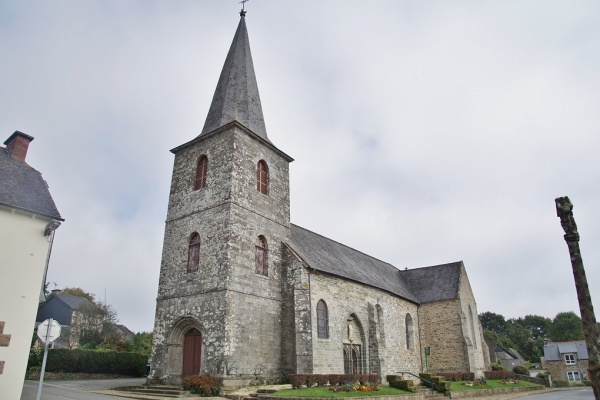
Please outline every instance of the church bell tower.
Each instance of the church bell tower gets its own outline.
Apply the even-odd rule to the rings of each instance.
[[[165,230],[155,319],[151,381],[180,382],[183,377],[207,372],[224,378],[224,382],[254,379],[257,371],[264,377],[279,376],[281,368],[281,288],[283,243],[290,241],[289,163],[293,160],[273,144],[267,135],[250,49],[244,11],[242,11],[240,21],[224,64],[203,129],[197,137],[171,150],[175,156]]]

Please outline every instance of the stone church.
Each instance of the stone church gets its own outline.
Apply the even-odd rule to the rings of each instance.
[[[156,309],[152,363],[149,381],[179,382],[183,377],[207,372],[224,378],[224,385],[239,386],[258,378],[271,382],[284,380],[289,373],[357,374],[435,371],[472,371],[479,375],[489,366],[489,356],[483,338],[475,301],[463,263],[459,262],[408,270],[403,270],[290,222],[289,164],[294,160],[274,144],[267,135],[250,49],[244,11],[225,61],[203,129],[197,137],[171,150],[175,155],[165,232]]]

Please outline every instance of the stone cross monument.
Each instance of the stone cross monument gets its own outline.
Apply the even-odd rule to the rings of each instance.
[[[582,321],[584,334],[589,356],[589,378],[592,382],[595,399],[600,400],[600,364],[599,333],[589,289],[579,246],[579,236],[573,214],[573,205],[568,197],[560,197],[555,199],[557,214],[561,221],[561,225],[565,232],[564,238],[568,246],[570,255]]]

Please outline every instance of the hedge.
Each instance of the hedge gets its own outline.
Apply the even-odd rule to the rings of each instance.
[[[113,374],[139,377],[144,376],[146,371],[147,357],[139,353],[119,352],[102,352],[90,350],[84,350],[54,349],[48,352],[46,367],[46,371],[53,372],[76,373],[93,373]]]
[[[471,381],[475,380],[475,376],[474,372],[436,372],[436,375],[444,377],[446,381]]]
[[[515,379],[515,373],[512,371],[500,370],[496,370],[498,371],[484,371],[485,378],[488,379],[496,380],[505,379]]]

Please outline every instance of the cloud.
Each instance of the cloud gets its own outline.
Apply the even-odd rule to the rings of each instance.
[[[594,245],[600,236],[597,152],[599,145],[600,62],[597,2],[444,3],[308,1],[297,3],[269,0],[247,4],[250,39],[269,138],[282,150],[296,159],[291,166],[291,221],[404,269],[464,260],[480,311],[493,311],[509,317],[537,314],[551,317],[561,311],[578,309],[568,254],[554,206],[554,197],[569,195],[573,201],[590,288],[597,310],[600,254]],[[237,22],[237,5],[194,1],[83,2],[6,2],[0,5],[0,44],[4,51],[0,66],[0,124],[7,138],[16,128],[35,137],[27,161],[42,172],[66,221],[57,232],[48,278],[60,286],[79,286],[116,306],[121,322],[135,331],[150,331],[152,327],[173,156],[168,150],[194,138],[200,132]]]

